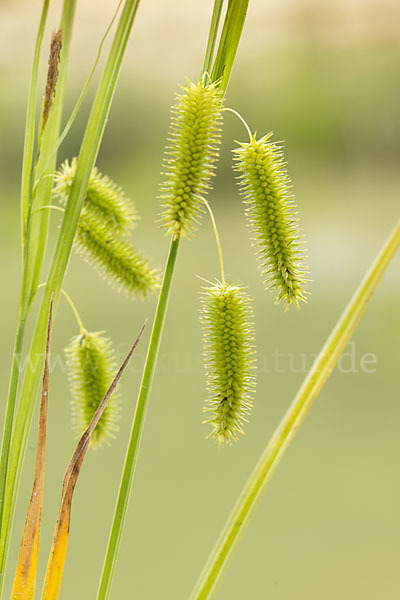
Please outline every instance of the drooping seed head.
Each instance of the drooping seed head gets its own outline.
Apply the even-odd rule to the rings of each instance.
[[[136,224],[139,218],[138,214],[132,201],[117,184],[106,176],[101,174],[96,167],[92,170],[83,207],[83,211],[91,216],[96,217],[106,225],[109,225],[122,234],[127,234]],[[67,159],[63,164],[55,176],[55,185],[53,191],[54,195],[62,205],[66,205],[72,183],[75,175],[77,163],[77,159],[73,158],[70,164]]]
[[[243,433],[242,426],[252,405],[251,397],[255,386],[255,357],[253,316],[250,300],[242,288],[219,283],[205,289],[202,299],[201,320],[203,327],[204,355],[209,396],[205,410],[209,414],[205,422],[213,426],[209,437],[215,438],[219,444],[225,443],[229,444],[237,439],[238,433]]]
[[[159,286],[160,275],[158,270],[151,267],[150,263],[131,243],[128,238],[131,230],[139,218],[132,202],[116,184],[107,177],[99,173],[95,167],[91,173],[86,196],[79,220],[74,245],[76,251],[104,277],[111,285],[119,290],[123,289],[131,295],[140,295],[144,297],[147,293],[156,291]],[[75,158],[69,164],[67,160],[55,176],[56,184],[53,191],[54,195],[62,205],[66,204],[70,190],[75,174],[77,162]]]
[[[85,331],[72,338],[66,352],[69,378],[72,397],[72,408],[73,426],[78,436],[82,434],[88,426],[99,404],[104,397],[115,375],[116,367],[111,341],[99,333],[90,333]],[[91,437],[91,444],[93,448],[101,446],[105,442],[109,442],[115,435],[119,428],[118,423],[120,416],[120,408],[117,390],[110,399]]]
[[[218,156],[223,96],[217,85],[213,84],[206,85],[201,81],[196,84],[190,82],[177,97],[177,102],[172,111],[169,139],[165,161],[165,180],[161,187],[161,220],[168,233],[176,238],[181,235],[188,236],[192,233],[203,210],[201,198],[207,193]]]
[[[104,225],[98,218],[85,211],[82,211],[77,230],[75,241],[75,247],[78,253],[90,264],[114,287],[119,290],[123,289],[130,295],[140,295],[144,298],[149,292],[154,292],[159,288],[160,275],[158,269],[152,268],[148,259],[143,257],[141,253],[129,242],[108,226]]]
[[[292,303],[298,306],[300,301],[306,301],[305,283],[308,272],[304,265],[303,235],[299,231],[290,181],[281,148],[270,140],[272,133],[258,140],[254,136],[250,143],[242,143],[239,148],[234,150],[236,162],[236,168],[240,173],[241,188],[246,207],[246,213],[252,230],[253,240],[258,250],[259,265],[268,289],[277,290],[276,303],[284,302],[287,308]]]

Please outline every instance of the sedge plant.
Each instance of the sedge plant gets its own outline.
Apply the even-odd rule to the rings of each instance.
[[[71,519],[71,502],[79,471],[88,447],[106,446],[117,432],[121,411],[118,393],[111,397],[141,334],[117,374],[111,339],[103,332],[88,331],[62,284],[73,248],[113,287],[126,291],[130,300],[158,292],[158,300],[97,594],[98,600],[109,599],[123,531],[172,285],[179,248],[193,239],[205,212],[211,217],[220,260],[220,279],[205,280],[201,303],[207,395],[204,414],[209,437],[229,446],[244,432],[256,394],[255,326],[251,297],[245,285],[226,281],[222,249],[211,201],[205,199],[216,173],[224,112],[230,110],[244,122],[250,139],[234,148],[234,171],[238,173],[245,214],[266,288],[274,291],[276,304],[299,308],[307,299],[308,270],[304,258],[304,243],[282,147],[268,133],[258,139],[237,111],[227,108],[227,90],[246,17],[249,0],[215,0],[204,61],[198,79],[182,85],[173,106],[160,190],[159,226],[171,244],[162,274],[132,241],[139,212],[122,189],[107,176],[100,173],[95,164],[139,0],[120,0],[111,24],[120,16],[89,115],[78,156],[65,161],[57,170],[57,152],[74,119],[89,85],[93,71],[63,131],[61,127],[68,58],[77,0],[64,0],[60,24],[52,36],[40,118],[37,124],[36,103],[39,93],[39,66],[50,1],[44,0],[37,36],[28,101],[21,185],[21,234],[23,262],[19,314],[3,434],[0,469],[0,594],[3,584],[19,482],[42,371],[39,355],[45,356],[38,449],[34,489],[39,497],[27,509],[38,528],[25,528],[12,598],[34,598],[43,487],[51,324],[61,296],[67,299],[76,315],[79,330],[69,342],[67,352],[75,432],[81,436],[64,479],[60,508],[42,596],[44,600],[58,599]],[[193,590],[191,600],[213,598],[227,564],[271,476],[348,341],[400,243],[400,227],[398,223],[347,306],[249,478]],[[19,382],[18,358],[22,355],[27,320],[39,288],[42,297],[27,355],[31,366]],[[49,271],[42,284],[51,212],[61,217],[57,240],[51,254]],[[26,557],[26,548],[31,549],[31,563]]]

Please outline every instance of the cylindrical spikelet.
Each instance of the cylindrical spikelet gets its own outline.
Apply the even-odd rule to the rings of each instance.
[[[115,230],[123,234],[128,233],[135,225],[139,218],[137,212],[131,199],[127,197],[122,189],[117,184],[94,168],[90,177],[83,210],[91,216],[96,217],[106,225],[112,226]],[[71,162],[65,161],[59,170],[56,174],[55,179],[56,184],[53,191],[54,195],[58,198],[61,204],[65,205],[76,170],[77,159],[73,158]]]
[[[242,288],[219,283],[205,289],[202,299],[201,319],[203,327],[204,355],[209,396],[205,410],[209,414],[205,422],[212,425],[210,436],[216,439],[220,444],[225,443],[229,444],[237,438],[237,433],[243,433],[242,426],[252,405],[251,397],[255,386],[255,353],[253,315],[250,300]]]
[[[148,292],[154,292],[159,286],[159,271],[151,267],[149,261],[143,257],[139,251],[126,240],[111,228],[106,226],[96,217],[83,210],[80,217],[75,242],[75,246],[79,254],[115,287],[122,289],[133,295],[139,294],[144,297]]]
[[[297,307],[300,301],[305,301],[307,294],[305,286],[307,271],[303,263],[303,238],[298,228],[293,196],[281,148],[271,141],[271,133],[259,140],[253,137],[250,143],[243,143],[234,152],[236,156],[236,169],[240,172],[241,188],[245,202],[247,215],[252,229],[254,242],[258,249],[258,257],[261,270],[268,288],[277,291],[276,303],[284,302],[287,308],[293,302]]]
[[[102,332],[94,333],[84,332],[72,338],[66,351],[67,357],[68,372],[72,397],[72,405],[73,427],[78,435],[82,434],[89,424],[99,404],[104,397],[115,375],[116,367],[111,341],[102,335]],[[97,447],[113,438],[118,430],[118,424],[120,412],[118,393],[114,392],[91,437],[91,447]]]
[[[172,111],[169,139],[164,165],[166,170],[164,182],[161,187],[162,210],[161,215],[163,227],[176,238],[181,235],[188,236],[194,229],[202,209],[201,197],[205,195],[208,190],[218,156],[223,95],[216,84],[206,85],[201,81],[196,84],[190,82],[177,97],[177,102]]]
[[[143,296],[156,290],[159,284],[159,274],[158,270],[151,268],[150,264],[128,240],[128,235],[138,219],[136,211],[132,202],[116,184],[107,177],[100,174],[95,167],[91,173],[84,205],[79,219],[75,241],[75,248],[93,267],[115,287],[125,290],[132,295],[139,294]],[[56,175],[55,180],[54,195],[62,205],[66,203],[75,173],[77,161],[74,157],[70,164],[66,161]]]

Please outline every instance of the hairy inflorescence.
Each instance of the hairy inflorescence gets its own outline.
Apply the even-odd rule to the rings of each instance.
[[[66,350],[69,377],[72,396],[72,412],[74,429],[79,436],[89,425],[98,406],[104,397],[115,375],[116,367],[111,341],[100,332],[94,333],[83,331],[78,335],[72,338]],[[120,409],[118,393],[114,392],[92,434],[91,441],[92,447],[97,447],[113,438],[118,430],[118,423],[120,416]]]
[[[165,180],[161,187],[162,210],[161,215],[163,227],[175,238],[181,235],[188,236],[193,232],[203,208],[201,197],[207,193],[218,156],[219,147],[223,94],[215,83],[207,85],[202,81],[196,84],[190,82],[177,97],[177,102],[172,110],[169,140],[164,163],[165,169]]]
[[[305,287],[307,270],[304,266],[303,238],[299,230],[290,182],[281,148],[270,140],[272,133],[257,141],[254,135],[250,143],[241,143],[239,148],[235,149],[236,168],[240,173],[241,190],[245,201],[247,216],[252,230],[254,242],[258,250],[259,265],[268,288],[277,291],[276,303],[284,302],[287,308],[292,303],[298,306],[300,301],[305,301],[307,294]]]
[[[255,356],[253,316],[250,299],[241,287],[218,283],[205,289],[202,299],[201,319],[203,327],[204,355],[209,396],[205,410],[209,414],[204,422],[213,426],[210,436],[216,439],[220,444],[224,442],[229,444],[237,438],[238,433],[243,433],[242,426],[252,405],[251,397],[255,386]]]
[[[119,186],[106,175],[102,175],[95,166],[91,173],[86,194],[84,206],[85,213],[98,218],[106,225],[108,225],[123,234],[128,234],[140,218],[132,201]],[[55,177],[56,184],[54,188],[54,193],[63,205],[66,203],[76,171],[77,159],[73,158],[70,165],[67,159],[61,166]]]
[[[155,290],[159,284],[159,271],[151,267],[149,261],[129,242],[115,233],[111,228],[104,224],[97,218],[87,213],[82,211],[75,241],[75,247],[80,255],[117,289],[123,289],[129,293],[145,296],[148,292]]]
[[[123,289],[132,295],[139,294],[144,296],[149,292],[155,291],[159,285],[159,271],[151,267],[149,260],[145,258],[129,240],[129,236],[138,219],[138,215],[132,202],[114,182],[102,174],[95,168],[92,172],[89,182],[86,196],[78,224],[75,240],[75,248],[77,252],[117,289]],[[55,180],[54,194],[62,205],[66,204],[76,169],[76,159],[72,159],[71,164],[66,161],[56,175]]]

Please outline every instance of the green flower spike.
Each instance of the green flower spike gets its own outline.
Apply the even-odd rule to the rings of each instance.
[[[306,301],[305,283],[308,272],[303,263],[303,238],[298,228],[293,196],[284,158],[281,148],[271,141],[271,133],[257,141],[254,135],[249,143],[241,143],[239,148],[234,150],[236,161],[236,169],[240,172],[241,188],[246,207],[246,213],[253,232],[254,242],[258,249],[258,256],[260,268],[268,288],[277,291],[276,303],[284,302],[287,308],[293,303],[298,307],[300,301]]]
[[[66,351],[68,371],[72,396],[72,406],[73,426],[78,436],[82,434],[88,426],[99,404],[104,397],[114,377],[116,366],[111,341],[101,335],[102,332],[92,333],[82,330],[81,334],[72,338]],[[91,445],[95,449],[114,437],[119,428],[118,423],[120,416],[120,408],[118,395],[115,391],[98,423],[92,434]]]
[[[132,201],[127,197],[122,189],[117,184],[94,168],[91,174],[84,205],[84,211],[91,216],[99,219],[105,224],[112,226],[115,230],[123,234],[128,233],[136,224],[139,218],[138,214]],[[55,186],[53,192],[63,206],[66,204],[76,169],[77,159],[73,158],[71,162],[65,161],[55,176]]]
[[[82,211],[75,240],[75,248],[80,255],[98,271],[100,275],[108,280],[110,284],[119,290],[123,289],[131,295],[139,294],[143,297],[149,292],[154,292],[159,286],[159,270],[151,267],[149,261],[142,256],[138,250],[116,232],[86,211]]]
[[[209,436],[215,438],[219,444],[225,443],[230,444],[237,439],[238,433],[243,433],[242,426],[252,405],[251,397],[255,387],[255,355],[253,315],[250,300],[241,287],[218,283],[205,289],[202,299],[201,319],[203,327],[204,355],[209,396],[205,410],[209,415],[204,422],[212,425],[212,430]]]
[[[207,193],[218,156],[219,146],[223,96],[216,84],[205,85],[202,81],[197,84],[189,83],[177,97],[177,102],[172,111],[169,142],[164,163],[166,179],[161,187],[161,197],[162,203],[161,220],[168,233],[176,238],[182,235],[188,237],[193,231],[203,210],[201,197]]]
[[[87,194],[78,224],[74,245],[77,252],[117,289],[123,289],[132,295],[140,294],[144,297],[149,292],[154,292],[159,286],[159,271],[151,267],[149,262],[127,239],[138,218],[136,211],[131,201],[117,185],[107,177],[102,175],[95,168],[91,174]],[[65,206],[76,169],[76,159],[72,159],[70,166],[67,160],[56,175],[56,184],[54,188],[54,196]]]

